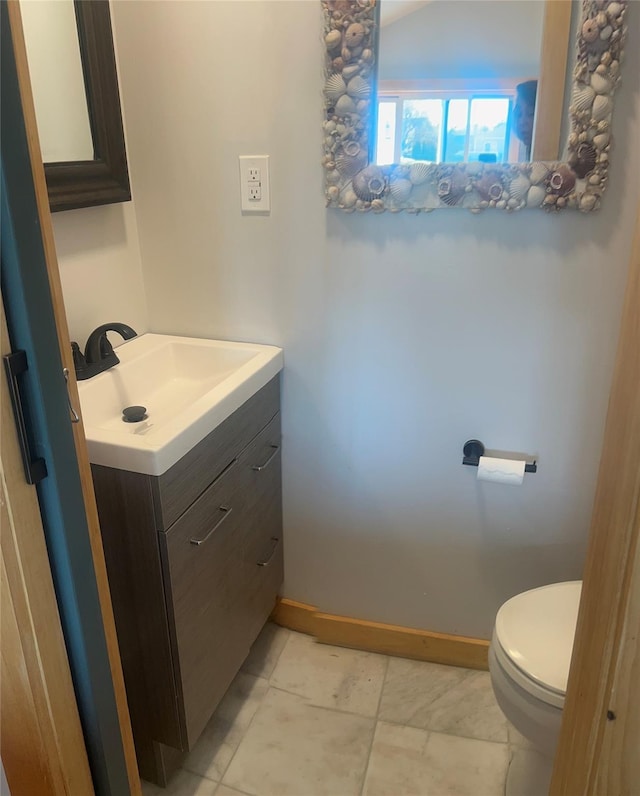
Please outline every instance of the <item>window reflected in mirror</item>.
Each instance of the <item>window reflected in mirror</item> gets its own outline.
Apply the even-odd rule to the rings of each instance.
[[[469,93],[462,98],[459,94],[437,98],[381,97],[378,104],[377,164],[410,163],[417,160],[435,163],[459,163],[477,161],[489,163],[529,160],[526,140],[517,136],[512,126],[516,126],[516,100],[512,95],[476,96]],[[531,131],[528,135],[529,147],[531,142]],[[533,128],[532,119],[528,129]]]
[[[536,111],[544,48],[546,3],[542,0],[520,0],[516,3],[491,0],[381,0],[375,161],[378,165],[401,164],[422,161],[433,163],[502,162],[526,162],[534,159]],[[568,47],[568,29],[563,32],[563,46]],[[538,107],[538,119],[542,121],[545,115]],[[561,152],[552,152],[552,156],[557,159]]]

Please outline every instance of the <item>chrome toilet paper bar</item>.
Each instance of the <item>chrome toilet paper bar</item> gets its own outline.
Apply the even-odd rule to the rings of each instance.
[[[472,439],[466,442],[463,447],[463,457],[462,464],[477,467],[479,464],[479,458],[485,454],[485,446],[480,440]],[[537,473],[537,465],[535,459],[532,463],[525,463],[525,473]]]

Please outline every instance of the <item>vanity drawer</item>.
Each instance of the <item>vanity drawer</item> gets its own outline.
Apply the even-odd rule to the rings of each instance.
[[[266,385],[240,407],[164,474],[152,480],[156,526],[161,531],[169,528],[257,435],[279,411],[280,395],[279,376],[276,376]]]
[[[166,533],[159,534],[163,560],[177,683],[182,695],[181,703],[187,750],[191,749],[238,670],[248,651],[249,645],[243,632],[242,610],[243,592],[242,579],[237,576],[242,558],[242,499],[238,489],[238,464],[237,460],[220,477]]]
[[[270,532],[266,545],[262,544],[259,548],[260,552],[258,557],[252,556],[248,559],[248,564],[259,571],[253,575],[253,588],[247,591],[244,596],[244,621],[247,634],[252,640],[256,639],[273,610],[279,591],[284,579],[283,542],[280,525],[279,529],[273,528],[276,532],[280,531],[277,537]]]
[[[243,583],[242,613],[245,632],[250,639],[255,639],[273,608],[278,591],[283,581],[282,496],[280,415],[277,415],[243,454],[239,462],[243,484],[242,491],[246,498],[244,510],[243,539],[240,570]]]

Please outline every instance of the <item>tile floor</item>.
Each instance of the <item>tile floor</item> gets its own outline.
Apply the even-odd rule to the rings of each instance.
[[[508,762],[516,750],[524,752],[528,743],[507,725],[494,699],[488,673],[407,660],[318,644],[308,637],[268,623],[197,745],[166,790],[144,783],[144,796],[304,796],[503,796]]]

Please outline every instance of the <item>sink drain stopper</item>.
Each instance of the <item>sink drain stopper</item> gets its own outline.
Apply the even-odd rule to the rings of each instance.
[[[137,423],[147,418],[146,407],[142,406],[130,406],[123,409],[123,421],[129,423]]]

